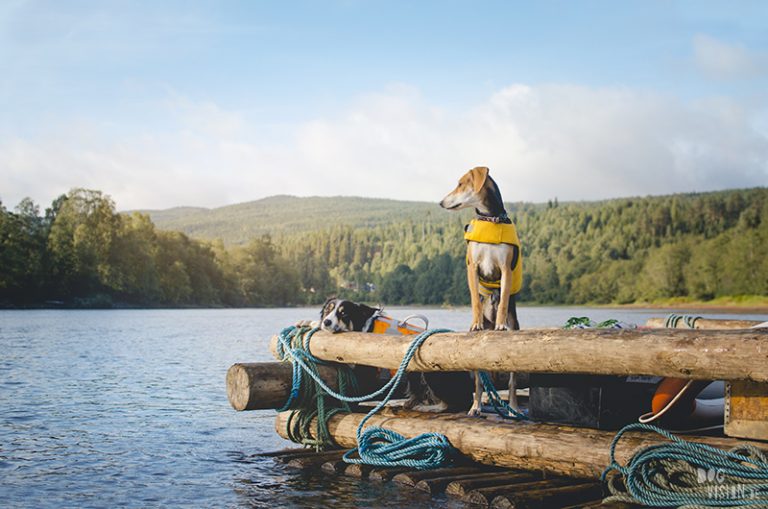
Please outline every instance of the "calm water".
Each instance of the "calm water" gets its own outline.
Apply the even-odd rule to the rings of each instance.
[[[0,504],[4,507],[335,507],[456,507],[446,500],[432,501],[415,493],[344,479],[299,473],[252,455],[288,445],[273,432],[274,411],[236,412],[228,405],[224,383],[226,370],[235,362],[272,360],[267,348],[269,336],[299,319],[315,317],[316,309],[256,310],[0,311]],[[616,318],[642,324],[650,316],[663,316],[659,311],[568,308],[523,307],[518,312],[523,327],[562,325],[568,317],[587,315],[597,320]],[[430,317],[432,326],[464,330],[469,322],[469,310],[419,309]],[[390,309],[392,316],[405,317],[412,310]],[[766,316],[744,315],[765,321]]]

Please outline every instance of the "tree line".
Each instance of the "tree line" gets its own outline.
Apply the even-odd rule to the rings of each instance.
[[[443,305],[468,303],[462,228],[469,216],[439,211],[424,222],[418,214],[399,216],[390,223],[356,227],[330,224],[313,231],[264,234],[239,247],[197,240],[179,232],[158,230],[146,214],[119,214],[112,199],[98,191],[76,189],[56,199],[44,212],[28,198],[9,211],[0,202],[0,306],[64,305],[73,307],[146,306],[277,306],[316,304],[333,294],[373,303]],[[524,283],[520,298],[522,302],[579,304],[650,302],[673,298],[702,300],[747,295],[768,296],[768,189],[758,188],[707,193],[621,199],[584,203],[510,204],[507,209],[518,227],[523,247]]]

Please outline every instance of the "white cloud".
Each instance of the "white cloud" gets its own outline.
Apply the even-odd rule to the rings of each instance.
[[[729,79],[748,78],[763,74],[768,70],[768,57],[764,54],[752,53],[742,46],[730,44],[708,35],[701,34],[694,37],[693,44],[695,63],[700,70],[709,76],[722,79]]]
[[[598,89],[563,85],[539,86],[515,85],[500,90],[473,108],[457,111],[437,107],[404,85],[360,98],[336,117],[316,119],[295,126],[280,144],[256,120],[241,112],[226,111],[216,104],[176,101],[171,105],[178,123],[174,129],[150,131],[133,136],[94,135],[96,128],[74,129],[47,139],[0,139],[0,196],[6,205],[14,205],[26,194],[45,205],[58,194],[76,186],[98,188],[112,195],[120,208],[162,208],[178,205],[216,206],[278,194],[317,195],[355,195],[438,201],[454,184],[459,175],[474,165],[489,165],[507,201],[543,201],[556,196],[561,200],[590,199],[765,185],[768,180],[768,139],[754,127],[758,118],[765,118],[765,107],[748,109],[731,100],[721,99],[690,104],[668,97],[619,88]]]

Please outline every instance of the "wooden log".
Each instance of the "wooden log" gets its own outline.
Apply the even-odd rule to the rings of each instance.
[[[349,464],[344,471],[344,474],[347,476],[352,477],[360,479],[367,479],[370,472],[375,468],[369,465],[357,464]]]
[[[344,451],[331,451],[333,452],[315,453],[314,455],[308,456],[294,457],[287,462],[286,465],[293,468],[306,469],[319,467],[326,462],[335,460],[341,457],[344,453]]]
[[[232,407],[237,411],[264,409],[273,409],[282,407],[289,397],[292,386],[292,367],[290,363],[274,362],[264,362],[260,363],[240,363],[232,365],[227,372],[226,381],[228,398]],[[337,369],[327,366],[319,366],[318,371],[323,380],[333,388],[337,389]]]
[[[306,457],[315,456],[319,454],[318,452],[312,449],[303,448],[295,451],[294,453],[290,451],[283,454],[273,454],[272,456],[274,461],[282,463],[287,463],[294,459]],[[335,451],[325,451],[331,453],[335,453],[342,452],[340,449]]]
[[[260,457],[274,457],[290,455],[295,454],[301,454],[309,452],[309,450],[305,448],[287,448],[284,449],[273,451],[264,452],[255,454],[255,456]]]
[[[477,489],[470,491],[462,500],[468,503],[485,507],[490,507],[491,503],[499,496],[505,496],[519,491],[548,489],[563,486],[573,481],[565,478],[554,478],[556,479],[539,480],[523,483],[511,483],[509,484]]]
[[[573,477],[586,478],[597,478],[610,462],[609,447],[614,436],[613,432],[529,422],[511,423],[501,423],[454,414],[423,414],[416,412],[391,409],[385,409],[367,421],[367,426],[381,426],[411,438],[427,431],[444,434],[455,448],[467,458],[480,463],[524,470],[541,470]],[[328,422],[330,436],[342,447],[356,447],[356,429],[365,414],[359,413],[334,415]],[[626,434],[617,447],[617,457],[620,462],[626,462],[639,447],[662,443],[664,439],[654,433],[634,432]],[[696,441],[724,449],[728,449],[738,444],[750,443],[759,447],[766,444],[717,437],[695,437]],[[286,439],[285,424],[290,412],[278,413],[275,430]],[[451,475],[451,470],[439,475]],[[313,423],[310,430],[316,429]]]
[[[761,321],[751,320],[725,319],[714,319],[700,318],[694,322],[694,329],[748,329],[761,323]],[[655,328],[666,328],[666,318],[651,318],[646,321],[645,326]],[[690,329],[684,320],[679,320],[676,324],[676,329]]]
[[[435,478],[423,479],[415,484],[415,488],[419,490],[433,495],[437,495],[445,492],[448,486],[453,483],[465,481],[467,482],[487,480],[490,475],[486,472],[481,473],[443,476]],[[519,471],[511,475],[506,474],[506,481],[510,482],[524,479],[530,481],[538,479],[535,475]],[[497,479],[496,483],[501,484]]]
[[[508,472],[486,475],[479,478],[465,479],[455,480],[448,484],[445,490],[445,495],[456,498],[463,498],[471,491],[476,489],[502,485],[520,482],[530,482],[543,479],[543,475],[539,472],[512,471]]]
[[[334,475],[339,474],[343,474],[348,465],[343,459],[337,459],[329,461],[322,464],[321,469],[323,472]]]
[[[413,469],[397,467],[398,468],[374,468],[369,474],[369,480],[377,482],[387,482],[400,473],[409,472],[413,471]]]
[[[518,492],[509,493],[495,497],[491,503],[491,507],[495,509],[557,509],[562,508],[564,504],[577,504],[583,502],[591,502],[602,496],[603,487],[601,483],[591,482],[546,489],[534,489]]]
[[[451,467],[427,470],[417,470],[399,474],[393,477],[393,482],[407,486],[415,487],[417,483],[425,479],[443,477],[449,475],[458,475],[484,473],[488,473],[488,468],[479,466],[467,466],[463,467]]]
[[[459,332],[433,335],[425,341],[408,366],[411,371],[472,371],[579,373],[626,375],[651,375],[677,378],[768,381],[768,329],[730,330],[676,330],[668,329],[622,330],[608,329],[540,330]],[[374,342],[367,333],[351,333],[333,334],[319,332],[312,337],[311,353],[324,360],[396,369],[401,362],[413,337],[378,335]],[[274,352],[276,337],[271,344]]]

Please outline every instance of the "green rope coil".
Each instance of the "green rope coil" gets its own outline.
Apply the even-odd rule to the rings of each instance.
[[[621,476],[612,476],[607,484],[612,496],[605,500],[642,504],[655,507],[666,507],[670,506],[694,509],[721,507],[768,508],[768,452],[749,445],[739,446],[727,451],[699,443],[686,441],[660,428],[651,425],[635,423],[623,427],[613,439],[610,449],[611,462],[602,475],[604,481],[612,471],[620,472]],[[670,442],[645,447],[636,452],[625,467],[618,463],[615,457],[616,446],[625,433],[638,430],[652,431],[670,440]]]

